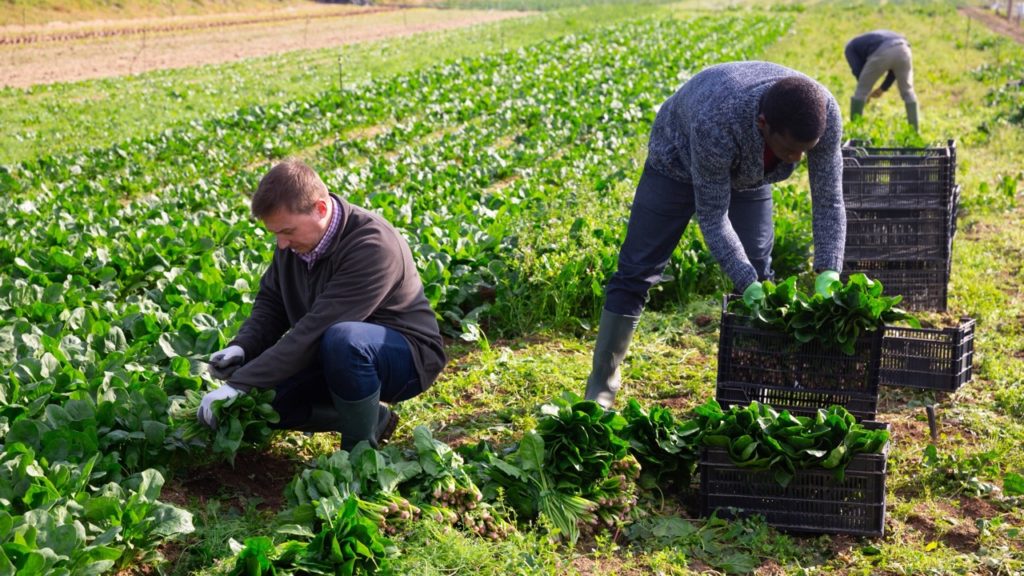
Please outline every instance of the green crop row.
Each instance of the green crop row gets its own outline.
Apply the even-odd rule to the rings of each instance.
[[[15,264],[13,278],[60,280],[68,273],[95,288],[111,289],[122,300],[154,288],[148,271],[172,271],[198,259],[212,259],[227,284],[234,284],[236,272],[250,285],[269,255],[246,216],[246,195],[271,159],[293,154],[309,156],[331,189],[384,215],[407,233],[431,301],[453,332],[475,333],[484,301],[479,294],[497,291],[497,309],[488,320],[497,329],[516,329],[533,322],[509,311],[536,310],[559,319],[595,313],[602,283],[613,268],[624,206],[601,196],[616,185],[632,180],[631,150],[648,128],[655,105],[687,72],[717,61],[744,57],[777,37],[787,24],[779,20],[727,18],[629,24],[492,57],[462,60],[424,72],[387,79],[350,94],[325,93],[317,99],[268,108],[257,107],[143,140],[134,140],[84,154],[41,158],[0,173],[0,191],[19,224],[0,246],[0,257]],[[593,230],[572,214],[597,201],[608,211],[610,225]],[[557,242],[549,242],[552,218],[572,226]],[[680,256],[673,263],[673,276],[683,278],[695,263]],[[580,256],[578,241],[597,240],[599,250]],[[94,234],[110,241],[106,246],[80,241]],[[44,243],[32,237],[42,227],[47,230]],[[139,231],[128,222],[151,223]],[[363,131],[377,136],[349,137]],[[594,282],[579,283],[584,274]]]
[[[3,568],[54,573],[101,573],[155,560],[158,544],[192,530],[188,513],[158,501],[162,477],[195,456],[196,423],[182,416],[211,381],[199,359],[222,346],[249,312],[255,287],[272,250],[268,235],[248,215],[246,195],[272,160],[288,155],[304,156],[319,170],[330,189],[395,221],[410,241],[431,300],[449,331],[474,336],[486,320],[499,329],[514,329],[521,318],[498,322],[509,310],[526,307],[545,282],[549,294],[578,283],[582,273],[595,281],[546,308],[574,315],[594,311],[604,277],[612,271],[619,230],[600,238],[575,211],[631,177],[631,151],[647,130],[657,103],[689,74],[709,64],[753,55],[785,30],[789,21],[754,17],[633,22],[495,55],[460,59],[437,67],[278,105],[250,107],[146,138],[132,138],[106,148],[45,157],[0,169],[0,213],[4,214],[0,253],[0,434],[4,439],[1,469],[12,491],[2,495],[7,515],[0,519]],[[261,399],[231,418],[240,433],[214,438],[213,455],[230,459],[242,441],[266,441],[266,429],[250,425],[265,405]],[[585,235],[598,239],[602,249],[587,256],[576,250]],[[623,207],[604,199],[619,227]],[[547,235],[564,224],[573,228],[557,241]],[[534,274],[546,266],[553,277]]]

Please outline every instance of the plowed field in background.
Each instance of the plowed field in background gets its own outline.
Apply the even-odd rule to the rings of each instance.
[[[11,26],[0,28],[0,87],[18,87],[135,74],[152,70],[216,64],[298,50],[317,49],[346,44],[462,27],[525,15],[521,12],[443,10],[327,5],[311,5],[273,12],[220,14],[215,16],[184,16],[153,19],[21,27]]]

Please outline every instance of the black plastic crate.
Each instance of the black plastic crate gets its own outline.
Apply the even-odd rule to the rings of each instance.
[[[721,517],[758,514],[764,516],[768,524],[780,529],[795,532],[826,533],[840,533],[869,536],[883,536],[885,523],[887,462],[889,443],[877,454],[857,454],[851,460],[842,481],[836,481],[832,470],[816,469],[797,470],[791,482],[784,488],[777,483],[770,471],[754,471],[737,467],[730,459],[725,448],[703,448],[699,464],[701,515],[706,517],[717,510]],[[864,427],[889,429],[887,424],[864,421]]]
[[[720,330],[716,400],[726,409],[733,405],[745,406],[755,401],[797,414],[808,415],[831,405],[842,405],[859,419],[874,419],[878,400],[879,370],[882,330],[866,334],[856,343],[854,355],[847,355],[836,347],[829,347],[817,342],[801,343],[788,334],[752,327],[748,318],[731,313],[724,309]]]
[[[913,310],[945,311],[947,307],[948,287],[950,272],[950,258],[930,260],[878,260],[870,259],[860,260],[850,259],[845,262],[842,274],[844,281],[853,273],[864,273],[871,279],[881,281],[886,296],[903,295],[900,307]]]
[[[954,189],[949,213],[950,244],[955,236],[957,229],[957,220],[959,208],[959,203],[961,195],[961,189],[960,185],[956,185]]]
[[[958,326],[945,329],[886,327],[884,332],[880,370],[880,384],[885,386],[921,388],[949,392],[955,391],[972,378],[973,367],[975,320],[964,317]]]
[[[843,194],[847,208],[874,209],[907,209],[922,208],[945,209],[950,205],[952,194],[955,186],[956,150],[954,141],[950,140],[945,148],[882,148],[865,146],[855,141],[848,141],[842,150],[843,160]]]
[[[848,209],[846,213],[847,221],[845,253],[847,259],[945,259],[949,257],[953,232],[950,209],[906,209],[894,210]]]

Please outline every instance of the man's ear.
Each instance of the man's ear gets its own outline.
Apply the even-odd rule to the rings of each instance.
[[[765,131],[768,126],[765,117],[763,113],[760,113],[757,118],[757,125],[760,130]]]
[[[327,200],[321,199],[316,201],[315,206],[315,210],[320,218],[326,217],[328,211]]]

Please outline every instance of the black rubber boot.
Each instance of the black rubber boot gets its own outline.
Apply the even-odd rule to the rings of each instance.
[[[397,427],[399,420],[398,414],[387,406],[379,403],[378,413],[377,436],[376,441],[379,447],[387,444]]]

